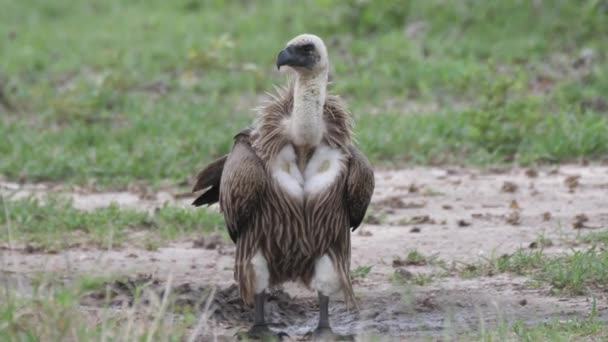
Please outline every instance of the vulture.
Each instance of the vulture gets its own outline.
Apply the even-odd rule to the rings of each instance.
[[[207,190],[192,203],[196,206],[209,205],[219,202],[229,234],[236,247],[234,278],[239,287],[240,296],[245,303],[254,306],[254,322],[246,337],[255,338],[274,334],[268,327],[264,317],[264,307],[267,291],[289,281],[301,282],[310,289],[317,291],[320,311],[318,326],[309,333],[318,338],[337,337],[331,330],[328,314],[329,297],[342,293],[349,308],[357,308],[350,277],[351,233],[360,226],[374,192],[374,173],[369,161],[353,143],[351,115],[340,98],[327,93],[329,63],[327,49],[321,38],[311,34],[302,34],[289,41],[284,49],[277,54],[276,68],[290,67],[292,76],[286,87],[280,88],[258,109],[258,116],[252,127],[237,133],[230,153],[214,161],[199,173],[193,192]]]

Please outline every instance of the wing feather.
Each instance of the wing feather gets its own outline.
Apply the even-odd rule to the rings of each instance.
[[[351,156],[348,167],[348,174],[346,188],[346,203],[350,219],[350,224],[353,232],[359,227],[363,220],[366,212],[371,200],[375,185],[373,169],[369,161],[362,152],[354,146],[350,144],[349,149]]]
[[[233,148],[224,165],[221,181],[219,195],[220,206],[223,212],[228,230],[234,243],[247,227],[252,220],[253,215],[259,210],[262,199],[263,201],[267,182],[265,169],[261,160],[252,149],[249,140],[249,136],[237,135]]]
[[[206,191],[198,197],[196,199],[192,204],[194,206],[211,205],[219,201],[219,189],[224,165],[229,155],[225,155],[211,163],[204,169],[198,173],[196,183],[193,188],[192,193],[206,189]]]

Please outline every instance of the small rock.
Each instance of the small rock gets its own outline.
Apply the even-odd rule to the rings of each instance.
[[[538,172],[537,170],[532,168],[529,168],[525,171],[525,175],[531,178],[535,178],[538,177]]]
[[[373,235],[371,231],[362,229],[359,229],[358,234],[359,236],[368,237]]]
[[[448,204],[444,204],[443,206],[442,204],[442,208],[446,210],[450,210],[454,208],[452,206]]]
[[[201,236],[193,241],[192,247],[195,248],[204,248],[205,244],[205,238]]]
[[[365,216],[364,222],[368,224],[375,225],[380,225],[382,222],[381,218],[377,215],[373,213],[369,213],[369,214]]]
[[[414,274],[404,268],[397,268],[399,269],[395,270],[395,275],[401,279],[404,280],[411,280],[414,276]]]
[[[438,307],[438,305],[436,302],[435,298],[430,296],[425,298],[419,303],[424,307],[430,309],[434,309]]]
[[[471,223],[463,219],[461,219],[457,221],[458,226],[461,227],[467,227],[471,225]]]
[[[579,179],[582,177],[579,175],[570,175],[565,178],[564,183],[570,192],[574,192],[575,188],[579,186],[580,184]]]
[[[506,222],[512,225],[519,225],[521,222],[521,217],[518,211],[512,211],[512,212],[508,214],[506,218]]]
[[[27,243],[24,249],[24,253],[31,254],[40,252],[44,249],[40,246],[34,245]]]
[[[434,224],[437,222],[429,217],[431,216],[426,215],[422,215],[420,216],[415,216],[411,218],[410,223],[413,224]]]
[[[413,227],[410,229],[410,233],[419,233],[421,232],[421,228],[417,227]]]
[[[509,181],[505,181],[500,189],[504,192],[508,193],[512,193],[516,192],[518,188],[517,184],[514,183]]]
[[[205,238],[206,237],[201,237],[193,241],[193,248],[215,249],[219,246],[223,244],[223,239],[219,234],[215,233],[214,233]]]
[[[514,210],[519,210],[520,208],[520,207],[517,201],[516,200],[512,200],[510,204],[510,208]]]
[[[415,193],[419,192],[420,188],[419,186],[414,183],[411,183],[407,188],[409,193]]]
[[[589,219],[587,215],[583,214],[578,214],[580,215],[576,215],[573,224],[573,228],[576,229],[580,229],[587,228],[587,227],[585,223],[589,221]]]
[[[407,265],[406,261],[398,257],[395,257],[392,262],[392,266],[395,267],[395,268],[400,267]]]
[[[389,197],[385,199],[378,202],[377,205],[381,207],[395,208],[398,209],[417,209],[426,207],[426,202],[423,201],[419,202],[406,202],[398,196],[392,196],[394,197]]]

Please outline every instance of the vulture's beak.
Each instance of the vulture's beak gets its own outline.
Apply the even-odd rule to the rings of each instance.
[[[285,65],[289,65],[293,63],[294,61],[294,57],[289,48],[284,48],[286,49],[281,50],[278,55],[277,58],[277,69],[280,70],[280,67]]]

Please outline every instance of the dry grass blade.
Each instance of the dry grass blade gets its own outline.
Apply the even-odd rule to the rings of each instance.
[[[152,342],[154,337],[159,326],[161,321],[165,314],[168,305],[170,292],[171,292],[171,287],[174,274],[170,273],[167,280],[160,307],[159,311],[157,313],[153,323],[147,335],[146,342]]]
[[[214,287],[208,296],[205,305],[204,309],[200,316],[199,320],[196,326],[193,330],[188,341],[193,342],[197,341],[197,337],[204,331],[204,328],[207,324],[209,317],[210,310],[214,297],[215,299],[216,288]]]

